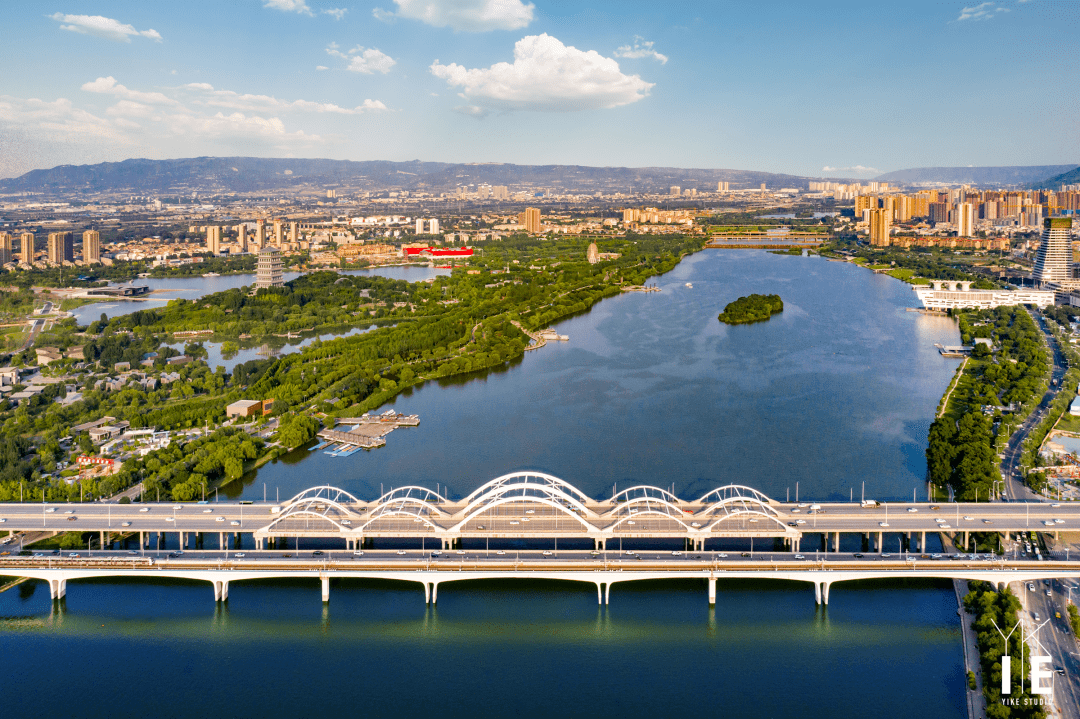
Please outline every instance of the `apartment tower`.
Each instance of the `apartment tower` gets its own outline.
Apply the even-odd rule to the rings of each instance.
[[[88,230],[83,233],[82,244],[82,257],[84,262],[88,264],[100,262],[100,232],[93,230]]]
[[[1043,223],[1043,230],[1032,274],[1033,280],[1037,283],[1055,283],[1060,284],[1069,282],[1072,257],[1070,234],[1072,218],[1046,218]]]

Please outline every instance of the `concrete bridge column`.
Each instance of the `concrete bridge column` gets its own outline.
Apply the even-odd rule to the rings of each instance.
[[[604,603],[605,605],[609,604],[610,594],[611,582],[605,584]]]
[[[710,577],[707,581],[708,581],[708,598],[710,606],[714,606],[716,602],[716,580],[714,577]]]
[[[219,549],[224,550],[228,548],[225,541],[225,532],[219,532]]]
[[[100,530],[99,535],[99,544],[101,549],[104,550],[105,548],[105,532]]]
[[[877,543],[876,550],[879,554],[883,553],[883,532],[879,531],[877,534]]]
[[[431,585],[431,604],[435,606],[437,599],[437,592],[438,582],[433,582]]]
[[[801,543],[801,538],[796,538],[794,541],[794,549],[795,553],[799,553],[800,541]]]
[[[58,600],[64,598],[66,594],[66,579],[60,579],[56,580],[49,580],[51,598],[54,600]]]
[[[836,531],[834,537],[834,552],[839,553],[840,551],[840,531]]]
[[[598,593],[598,605],[603,605],[603,583],[599,582],[596,582],[596,585]]]
[[[819,605],[822,603],[822,584],[818,582],[814,582],[815,594],[815,603]]]
[[[830,582],[822,582],[822,603],[827,606],[829,601],[829,594]]]
[[[926,537],[926,533],[927,532],[923,531],[920,533],[919,548],[922,553],[926,553],[927,551]]]
[[[906,541],[908,551],[912,551],[912,532],[908,531],[907,534],[906,538],[907,542]]]
[[[178,545],[181,550],[185,548],[184,544],[185,540],[185,533],[181,531],[178,534]]]
[[[223,602],[228,600],[228,581],[215,581],[213,582],[215,597],[215,601]]]
[[[323,603],[328,603],[329,599],[329,577],[324,576],[321,577],[321,581],[322,599]],[[425,585],[425,591],[426,589],[426,583]]]
[[[139,534],[139,544],[140,550],[144,549],[145,548],[144,539],[144,532],[140,531]]]
[[[964,542],[965,550],[970,552],[970,536],[969,531],[965,530],[964,533]]]

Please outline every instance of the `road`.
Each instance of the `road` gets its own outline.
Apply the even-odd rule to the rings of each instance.
[[[1018,475],[1022,457],[1022,446],[1024,441],[1046,416],[1049,411],[1050,404],[1061,390],[1067,364],[1063,354],[1049,331],[1043,318],[1028,308],[1032,317],[1043,333],[1043,339],[1053,359],[1052,380],[1051,385],[1036,409],[1011,436],[1007,444],[1001,464],[1001,472],[1005,482],[1005,498],[1014,501],[1048,501],[1044,498],[1029,489]]]
[[[1077,647],[1077,642],[1069,624],[1066,608],[1069,595],[1068,586],[1077,586],[1075,581],[1044,580],[1013,586],[1025,607],[1024,622],[1025,632],[1029,632],[1045,621],[1049,620],[1039,631],[1037,636],[1040,643],[1052,660],[1054,668],[1064,669],[1064,675],[1054,675],[1054,702],[1062,717],[1070,719],[1080,719],[1080,654]],[[1037,646],[1030,639],[1028,645]],[[1036,614],[1040,617],[1037,623],[1034,618]]]

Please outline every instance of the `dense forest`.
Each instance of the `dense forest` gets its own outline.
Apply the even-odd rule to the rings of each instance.
[[[773,315],[783,311],[783,303],[779,295],[768,295],[752,294],[740,298],[728,304],[718,318],[722,322],[728,324],[738,324],[758,322],[767,320]]]

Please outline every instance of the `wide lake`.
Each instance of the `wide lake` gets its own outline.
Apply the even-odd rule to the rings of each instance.
[[[590,586],[510,580],[443,586],[437,607],[426,607],[421,590],[388,583],[336,582],[324,607],[314,580],[233,584],[227,608],[217,608],[207,584],[142,581],[70,581],[65,604],[51,605],[47,587],[30,581],[0,594],[0,642],[15,666],[1,705],[10,716],[286,717],[347,714],[375,717],[658,717],[693,716],[774,717],[965,716],[960,630],[951,582],[871,582],[833,585],[828,608],[815,607],[812,588],[768,582],[719,582],[716,608],[709,609],[703,582],[620,584],[601,608]],[[616,296],[556,326],[570,341],[549,344],[500,370],[427,384],[394,401],[395,410],[421,415],[420,426],[393,431],[383,448],[342,459],[300,449],[226,489],[234,495],[288,497],[306,487],[329,482],[369,499],[390,486],[421,484],[459,496],[509,470],[538,469],[560,476],[597,498],[637,483],[671,486],[683,498],[696,498],[717,485],[739,482],[781,498],[845,499],[862,491],[877,499],[923,496],[927,426],[957,363],[939,356],[933,343],[957,343],[953,321],[906,311],[916,303],[908,285],[848,264],[746,251],[704,251],[655,280],[662,292]],[[716,320],[725,303],[750,293],[779,293],[785,310],[766,323],[731,327]]]

